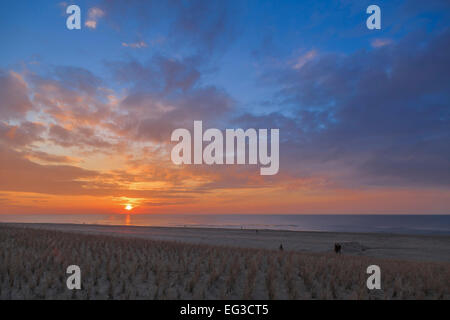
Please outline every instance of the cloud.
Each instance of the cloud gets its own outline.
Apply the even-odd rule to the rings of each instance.
[[[221,114],[226,119],[233,109],[234,102],[224,91],[213,86],[205,86],[200,83],[201,75],[198,62],[195,58],[173,59],[161,56],[156,56],[144,64],[134,61],[108,64],[120,84],[128,86],[127,94],[119,99],[108,99],[113,92],[102,87],[103,81],[90,72],[82,68],[58,66],[48,68],[44,76],[28,72],[22,83],[30,92],[32,107],[39,111],[42,122],[31,122],[23,120],[17,123],[0,122],[0,140],[3,170],[0,174],[5,181],[0,185],[0,190],[11,192],[27,192],[62,195],[121,196],[146,199],[149,206],[177,205],[196,202],[201,194],[232,188],[259,188],[261,184],[257,170],[245,169],[245,176],[237,171],[233,174],[224,168],[187,168],[180,170],[172,165],[166,155],[170,147],[170,133],[176,126],[190,127],[195,119],[206,119],[205,125],[211,125]],[[79,167],[98,158],[104,152],[113,161],[130,160],[120,165],[121,170],[87,170]],[[143,148],[142,143],[158,143],[149,153],[151,144]],[[155,86],[147,85],[154,79],[159,79]],[[45,183],[39,184],[39,177],[46,177]]]
[[[235,103],[229,95],[219,88],[212,86],[204,86],[200,85],[201,71],[197,69],[198,63],[195,58],[173,59],[157,55],[144,64],[133,60],[126,62],[108,62],[108,66],[119,83],[128,86],[128,95],[121,100],[120,107],[122,112],[126,112],[126,116],[119,116],[115,117],[116,128],[128,134],[131,139],[144,140],[160,142],[169,141],[170,134],[175,128],[192,126],[194,120],[201,119],[209,121],[211,125],[218,120],[218,116],[224,116],[232,111]]]
[[[384,185],[397,186],[450,187],[450,181],[450,150],[448,146],[450,139],[450,116],[448,102],[450,98],[450,40],[450,31],[446,31],[432,37],[428,35],[421,37],[415,34],[387,47],[382,50],[360,51],[348,55],[324,54],[296,70],[291,68],[280,71],[274,77],[282,88],[276,97],[283,102],[284,110],[294,116],[287,120],[283,115],[259,116],[260,121],[264,121],[266,127],[278,126],[276,120],[283,120],[281,155],[284,159],[283,165],[303,174],[322,175],[351,187]]]
[[[51,154],[46,152],[40,151],[35,151],[33,150],[26,153],[25,157],[38,160],[49,163],[71,164],[73,164],[79,162],[79,160],[72,158],[68,156]]]
[[[135,49],[139,49],[148,47],[148,45],[143,41],[138,41],[140,42],[132,43],[128,43],[122,42],[122,46],[131,48]]]
[[[95,148],[95,151],[98,152],[102,149],[110,149],[114,146],[112,143],[105,140],[101,136],[93,127],[82,126],[74,128],[73,130],[69,130],[59,125],[52,125],[49,130],[49,141],[61,146],[66,147],[73,147],[73,146],[81,148],[86,147],[90,147]]]
[[[371,41],[371,46],[375,48],[378,48],[386,46],[392,44],[392,39],[380,38],[376,38]]]
[[[0,142],[4,143],[4,144],[14,148],[28,146],[36,142],[39,142],[44,140],[41,134],[45,133],[46,129],[45,125],[38,123],[25,121],[19,124],[11,125],[0,121]]]
[[[265,114],[255,114],[237,107],[236,101],[220,87],[204,84],[205,66],[203,58],[197,55],[173,58],[156,54],[144,62],[131,59],[105,63],[115,82],[113,86],[122,88],[120,95],[106,87],[104,80],[83,68],[61,66],[49,67],[43,75],[28,72],[25,76],[3,72],[0,80],[18,93],[5,99],[13,105],[20,96],[28,103],[21,109],[7,107],[0,125],[0,140],[5,168],[1,173],[7,181],[0,185],[0,190],[60,194],[88,194],[100,196],[143,198],[148,205],[158,206],[194,203],[204,194],[218,194],[233,190],[235,199],[249,190],[259,193],[271,188],[280,194],[284,191],[310,193],[349,188],[392,186],[448,187],[450,179],[448,168],[450,153],[447,147],[449,139],[449,116],[448,105],[450,88],[448,67],[450,59],[445,53],[450,50],[450,37],[448,31],[430,38],[410,38],[394,43],[379,50],[359,51],[348,55],[308,51],[301,54],[294,63],[281,64],[272,79],[280,90],[276,97],[284,111]],[[171,146],[169,137],[173,129],[181,127],[190,129],[194,120],[200,120],[208,127],[222,128],[226,125],[245,128],[281,128],[280,173],[273,177],[261,177],[255,167],[173,166],[168,155]],[[86,168],[94,166],[101,153],[107,159],[104,163],[110,167],[94,171],[81,168],[87,162]],[[24,118],[30,110],[39,110],[39,121],[28,121]],[[49,175],[48,180],[40,190],[37,178]]]
[[[201,75],[199,57],[192,57],[179,59],[171,58],[160,55],[155,55],[147,63],[142,63],[135,60],[110,62],[107,65],[113,73],[117,81],[126,86],[132,86],[136,89],[166,94],[174,93],[179,90],[186,92],[194,87],[198,82]]]
[[[297,58],[297,59],[293,68],[297,70],[302,68],[306,63],[314,59],[317,55],[317,51],[315,50],[311,50],[309,51]]]
[[[105,12],[101,9],[97,7],[93,7],[89,9],[88,14],[88,18],[85,23],[85,26],[92,29],[96,29],[98,20],[104,16],[105,14]]]
[[[216,121],[218,115],[229,116],[234,106],[234,101],[222,90],[213,86],[203,86],[200,81],[201,75],[196,58],[174,59],[156,55],[145,64],[134,61],[107,64],[120,84],[128,86],[126,95],[119,99],[108,99],[113,92],[102,87],[103,81],[90,72],[82,68],[57,66],[49,68],[45,76],[29,72],[23,80],[33,98],[31,102],[40,112],[43,123],[22,121],[16,125],[0,121],[0,136],[5,157],[5,167],[15,172],[2,175],[8,180],[16,179],[21,170],[27,175],[22,184],[5,182],[0,187],[7,191],[36,192],[54,194],[87,194],[103,196],[118,196],[143,197],[154,203],[168,203],[167,199],[176,198],[179,202],[194,201],[199,194],[223,188],[242,187],[256,187],[257,170],[243,179],[237,174],[232,176],[209,168],[190,168],[181,171],[173,166],[165,155],[170,147],[170,132],[177,127],[190,127],[195,119],[207,120],[209,125]],[[100,173],[75,166],[60,166],[64,164],[85,164],[103,153],[108,154],[117,161],[122,158],[143,158],[140,163],[129,160],[131,171],[125,170],[121,173],[105,170]],[[74,173],[67,180],[55,182],[53,171]],[[37,176],[45,176],[48,172],[50,176],[45,187],[38,189]],[[151,153],[144,153],[142,143],[158,143]],[[79,161],[66,154],[79,155],[84,161]],[[154,79],[159,79],[155,86],[148,84]]]
[[[85,26],[91,29],[96,29],[97,25],[97,22],[92,20],[88,20],[85,22]]]
[[[85,69],[73,67],[63,67],[59,66],[50,68],[47,75],[43,76],[35,74],[30,74],[26,77],[33,91],[33,98],[32,102],[41,113],[45,115],[47,121],[51,120],[65,127],[71,128],[91,126],[96,127],[106,127],[117,103],[117,99],[113,91],[104,87],[103,81]]]
[[[34,192],[38,193],[61,194],[87,194],[88,192],[84,187],[88,183],[81,180],[94,178],[97,174],[96,172],[82,169],[72,166],[62,166],[40,165],[26,159],[16,152],[0,145],[0,161],[2,165],[0,169],[0,190],[7,191]]]
[[[98,19],[104,16],[105,14],[103,10],[99,8],[95,7],[93,7],[89,9],[88,13],[88,17],[91,19]]]
[[[21,118],[25,116],[28,111],[32,110],[33,106],[29,98],[29,92],[27,84],[21,75],[13,71],[7,72],[0,69],[0,119],[7,120]]]
[[[128,0],[105,0],[98,5],[107,16],[109,22],[117,29],[124,29],[128,21],[134,21],[137,26],[136,33],[141,34],[148,34],[150,30],[166,30],[165,39],[172,48],[187,48],[198,53],[219,53],[227,48],[237,35],[239,30],[242,26],[242,18],[245,7],[240,1],[226,1],[214,0],[210,1],[196,0],[186,2],[180,1],[150,1]]]
[[[84,93],[92,95],[96,93],[100,86],[103,84],[101,79],[96,76],[91,72],[83,68],[78,67],[66,66],[57,66],[53,68],[52,73],[56,81],[65,88],[71,90],[78,90]]]

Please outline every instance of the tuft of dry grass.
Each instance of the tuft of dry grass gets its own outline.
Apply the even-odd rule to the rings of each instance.
[[[223,298],[230,299],[449,299],[450,263],[415,262],[330,254],[326,253],[320,254],[213,246],[96,235],[79,234],[0,225],[0,299],[219,299]],[[372,264],[379,265],[382,271],[382,290],[371,291],[366,288],[366,267]],[[73,264],[79,265],[82,272],[82,290],[69,291],[66,287],[66,267]]]

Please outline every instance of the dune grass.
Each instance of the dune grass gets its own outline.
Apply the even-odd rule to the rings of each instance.
[[[41,230],[3,225],[0,229],[0,299],[449,299],[450,263],[415,262],[381,259],[326,253],[320,254],[224,247],[148,240]],[[382,290],[367,290],[366,285],[366,267],[372,264],[380,265],[382,273]],[[82,290],[68,290],[66,286],[66,267],[73,264],[80,266],[82,274]]]

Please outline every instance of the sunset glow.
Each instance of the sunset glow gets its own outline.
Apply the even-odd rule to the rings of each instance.
[[[134,214],[165,213],[232,214],[441,214],[450,213],[448,150],[450,121],[448,115],[450,58],[444,51],[450,46],[450,31],[433,27],[449,20],[446,10],[436,10],[432,17],[437,23],[430,28],[421,26],[425,18],[409,31],[389,20],[387,28],[376,32],[368,30],[360,15],[348,15],[361,10],[350,5],[327,4],[327,12],[333,12],[334,20],[317,22],[309,19],[324,10],[295,1],[283,4],[283,19],[273,20],[269,14],[281,10],[274,4],[246,8],[240,1],[202,2],[202,10],[165,2],[160,4],[163,17],[149,24],[140,12],[155,12],[146,2],[131,7],[124,1],[109,1],[82,5],[83,12],[102,12],[82,24],[82,30],[66,30],[66,14],[58,3],[35,1],[26,5],[29,12],[48,12],[31,18],[13,1],[2,21],[2,34],[7,45],[0,53],[0,214],[118,214],[132,210]],[[192,164],[175,165],[171,160],[171,133],[179,127],[193,132],[194,121],[201,121],[204,128],[216,128],[224,133],[227,128],[279,129],[279,168],[270,176],[261,175],[259,166],[246,161],[240,165]],[[399,21],[410,21],[417,13],[400,11],[385,5],[390,17],[400,15]],[[46,40],[33,36],[37,25]],[[208,12],[228,12],[223,16],[209,16]],[[188,21],[181,17],[197,17]]]

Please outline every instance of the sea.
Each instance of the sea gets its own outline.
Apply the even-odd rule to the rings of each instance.
[[[143,226],[179,227],[247,229],[261,229],[327,232],[347,232],[380,233],[436,235],[450,235],[450,215],[324,215],[248,214],[110,214],[89,214],[79,215],[75,214],[47,215],[38,214],[28,215],[16,215],[0,214],[0,222],[47,223],[112,225]]]

